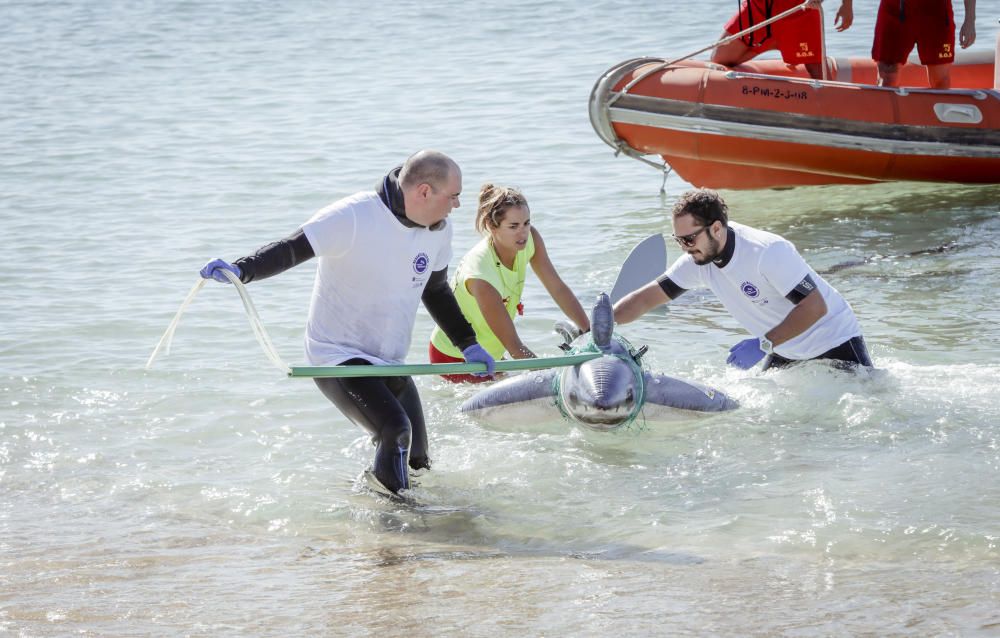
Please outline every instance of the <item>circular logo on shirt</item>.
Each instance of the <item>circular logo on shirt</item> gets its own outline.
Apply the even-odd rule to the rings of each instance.
[[[427,269],[429,265],[429,256],[425,253],[421,252],[414,258],[413,263],[413,267],[414,271],[418,274],[423,274]]]
[[[750,282],[743,282],[741,285],[741,289],[744,294],[748,297],[752,299],[757,298],[759,294],[759,290],[755,285]]]

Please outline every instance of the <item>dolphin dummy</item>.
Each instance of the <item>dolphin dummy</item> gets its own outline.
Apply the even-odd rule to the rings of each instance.
[[[614,332],[614,315],[610,297],[602,292],[592,310],[591,332],[576,337],[565,349],[572,353],[600,352],[603,356],[575,366],[527,373],[502,380],[470,397],[461,407],[462,412],[486,419],[537,418],[544,412],[559,413],[588,428],[607,432],[628,424],[640,416],[647,420],[655,420],[677,410],[704,412],[717,412],[738,408],[737,402],[712,388],[644,370],[640,359],[647,348],[634,349],[626,339]]]

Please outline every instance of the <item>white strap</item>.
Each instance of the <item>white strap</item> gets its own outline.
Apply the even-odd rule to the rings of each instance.
[[[256,337],[269,360],[280,370],[288,375],[292,369],[279,356],[272,342],[261,321],[258,313],[245,287],[236,275],[226,269],[220,269],[235,287],[242,301],[250,323]],[[162,348],[165,354],[169,354],[174,334],[182,316],[187,307],[206,283],[207,279],[199,278],[186,297],[163,335],[154,349],[145,366],[148,371],[151,367]]]

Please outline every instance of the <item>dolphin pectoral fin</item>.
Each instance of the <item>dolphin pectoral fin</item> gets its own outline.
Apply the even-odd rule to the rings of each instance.
[[[475,394],[463,403],[460,410],[477,418],[509,420],[523,420],[531,418],[545,418],[559,413],[555,401],[555,378],[558,373],[554,368],[535,372],[528,372],[502,380]]]
[[[705,412],[718,412],[738,408],[738,403],[721,392],[709,387],[675,378],[659,373],[644,372],[645,388],[645,403],[647,407],[660,406],[677,409]]]
[[[555,333],[562,337],[564,345],[570,345],[581,334],[579,328],[570,322],[564,319],[560,319],[555,322],[553,329]]]
[[[560,413],[552,396],[528,401],[495,406],[467,413],[475,418],[477,423],[494,427],[506,429],[512,428],[518,431],[533,431],[562,421]]]

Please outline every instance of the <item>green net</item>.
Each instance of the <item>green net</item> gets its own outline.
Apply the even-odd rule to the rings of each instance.
[[[634,376],[635,386],[638,390],[633,407],[626,419],[613,428],[602,431],[609,432],[615,432],[632,429],[634,424],[637,429],[643,429],[645,423],[642,417],[642,410],[645,400],[644,366],[641,360],[641,353],[624,337],[614,333],[611,339],[622,347],[618,349],[613,346],[605,350],[600,348],[591,340],[570,349],[568,355],[596,354],[615,357],[625,363]],[[555,376],[555,392],[557,396],[562,396],[562,382],[563,374]],[[563,417],[569,420],[575,420],[566,410],[561,400],[558,404]]]

